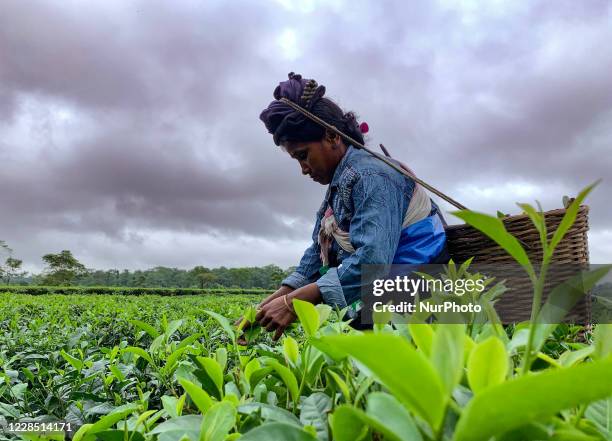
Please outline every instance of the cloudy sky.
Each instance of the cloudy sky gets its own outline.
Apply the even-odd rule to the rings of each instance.
[[[296,263],[307,243],[324,187],[301,176],[298,164],[275,146],[257,116],[271,100],[273,89],[291,70],[316,79],[343,108],[354,111],[370,125],[369,145],[385,144],[394,156],[410,164],[419,176],[472,209],[487,212],[519,212],[514,203],[540,200],[546,210],[560,207],[562,195],[573,195],[598,178],[604,179],[589,199],[591,261],[612,263],[612,50],[612,7],[610,1],[476,1],[460,0],[379,2],[282,0],[278,1],[39,1],[3,0],[0,15],[0,236],[32,272],[42,269],[41,255],[69,248],[87,267],[143,269],[159,265],[189,268],[199,264],[211,267],[276,264],[285,267]]]

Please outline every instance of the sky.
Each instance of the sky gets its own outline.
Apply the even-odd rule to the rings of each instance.
[[[592,263],[612,263],[612,50],[612,2],[595,0],[499,1],[439,0],[367,2],[334,0],[224,1],[39,1],[3,0],[0,18],[0,239],[5,240],[29,272],[43,270],[42,255],[68,249],[90,269],[143,269],[157,267],[296,265],[309,242],[315,215],[326,188],[301,175],[299,164],[275,145],[257,115],[271,102],[273,89],[293,71],[326,86],[328,96],[369,124],[367,143],[374,150],[382,142],[394,156],[410,165],[419,177],[475,211],[521,213],[515,203],[540,201],[546,210],[560,208],[563,195],[573,196],[596,179],[604,179],[588,198],[590,209],[589,249]],[[449,223],[460,222],[448,214]],[[454,209],[443,202],[445,212]]]

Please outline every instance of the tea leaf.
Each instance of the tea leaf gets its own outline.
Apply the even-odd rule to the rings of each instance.
[[[604,436],[606,440],[612,440],[612,396],[610,398],[592,403],[586,410],[585,415],[586,418],[594,423]]]
[[[438,429],[441,424],[447,400],[441,380],[432,365],[423,354],[418,352],[404,339],[395,335],[379,334],[366,334],[362,335],[332,336],[323,337],[322,340],[336,347],[350,355],[364,365],[402,402],[431,425],[434,430]],[[406,381],[406,372],[410,372],[411,381]]]
[[[473,398],[464,409],[456,428],[454,441],[481,441],[535,421],[550,417],[559,411],[609,397],[612,393],[612,357],[608,357],[604,360],[580,365],[565,369],[549,370],[542,373],[519,377],[494,387],[489,388]]]
[[[104,431],[96,433],[96,439],[103,441],[122,441],[127,438],[131,441],[144,441],[145,439],[141,433],[133,431],[128,431],[116,429],[109,429]],[[45,437],[45,441],[49,440]],[[63,439],[63,436],[59,439]],[[38,440],[41,438],[35,438]]]
[[[216,320],[232,341],[236,341],[235,333],[229,320],[221,315],[212,311],[206,310],[202,312],[207,314],[211,317]]]
[[[595,353],[597,357],[602,358],[612,354],[612,324],[605,323],[597,324],[594,334]]]
[[[536,321],[533,351],[539,351],[545,341],[563,319],[579,300],[583,298],[585,294],[593,288],[597,282],[607,275],[612,267],[612,265],[604,265],[593,270],[581,272],[557,286],[551,291],[546,302],[542,307]]]
[[[152,326],[142,321],[134,319],[130,319],[132,320],[128,320],[129,323],[140,329],[144,331],[150,336],[153,338],[157,338],[160,335],[158,331]]]
[[[319,327],[328,319],[332,311],[332,307],[326,304],[320,303],[315,306],[319,316]]]
[[[312,425],[316,430],[317,436],[321,441],[326,441],[329,439],[327,425],[328,413],[332,407],[331,398],[325,394],[320,392],[315,392],[303,400],[300,416],[300,420],[303,425]]]
[[[181,439],[185,435],[193,440],[197,439],[203,419],[203,417],[199,415],[187,415],[168,420],[158,425],[148,432],[148,435],[165,434],[174,432],[173,434],[177,439]]]
[[[328,343],[320,338],[314,338],[310,340],[310,344],[333,359],[335,361],[339,361],[346,358],[348,354],[336,347]]]
[[[392,395],[376,392],[368,395],[368,402],[366,411],[344,405],[338,407],[332,416],[332,430],[334,434],[334,439],[358,439],[366,433],[368,426],[384,436],[384,440],[402,441],[422,441],[422,437],[411,415]]]
[[[280,364],[277,360],[271,359],[266,360],[266,365],[273,368],[279,375],[287,387],[295,403],[297,403],[299,396],[299,392],[297,380],[292,371],[288,368]]]
[[[126,379],[122,372],[119,369],[116,365],[110,365],[109,368],[110,370],[117,379],[121,382],[125,381]]]
[[[368,427],[363,421],[363,412],[348,405],[342,405],[337,407],[333,414],[330,417],[330,424],[332,431],[334,441],[360,441],[366,439],[368,432]]]
[[[189,395],[191,399],[198,409],[204,414],[213,405],[213,401],[209,394],[201,388],[195,384],[183,378],[179,378],[178,380],[181,385]]]
[[[518,203],[517,205],[526,213],[539,233],[540,237],[540,241],[542,245],[544,250],[546,250],[548,245],[547,238],[547,232],[545,220],[543,215],[537,211],[530,204],[524,203]]]
[[[241,405],[237,409],[239,413],[246,414],[250,414],[256,412],[260,412],[261,416],[264,420],[269,420],[279,422],[292,424],[298,427],[301,427],[301,422],[294,414],[284,409],[279,407],[257,402],[253,402]]]
[[[139,406],[135,404],[131,404],[124,406],[122,406],[111,413],[105,416],[99,420],[88,429],[86,433],[87,437],[107,429],[111,427],[118,422],[122,420],[127,416],[138,409]]]
[[[465,343],[465,326],[461,324],[439,324],[433,337],[431,353],[430,358],[440,377],[449,397],[455,387],[461,379],[463,372],[464,359],[463,355]]]
[[[263,367],[265,368],[260,368],[253,371],[250,376],[249,382],[253,391],[259,382],[272,372],[274,371],[274,367]]]
[[[223,441],[236,422],[236,408],[230,403],[226,401],[223,401],[212,406],[206,413],[202,422],[199,441]]]
[[[563,218],[556,230],[549,244],[545,260],[549,260],[552,256],[557,246],[562,239],[573,224],[575,220],[581,204],[594,187],[599,184],[600,180],[598,180],[581,191],[575,199],[567,209]]]
[[[480,231],[490,238],[513,257],[520,265],[524,267],[529,274],[533,277],[533,267],[525,251],[516,238],[506,231],[505,227],[501,220],[495,217],[484,214],[466,210],[452,212],[453,214],[463,220],[468,224]]]
[[[338,374],[331,370],[328,370],[327,373],[331,377],[338,387],[344,396],[346,401],[350,403],[351,397],[350,390],[347,384],[346,383]]]
[[[151,357],[146,351],[141,348],[137,347],[128,347],[122,350],[123,354],[124,353],[126,352],[135,354],[144,359],[149,363],[152,365],[154,365],[153,359]]]
[[[60,354],[75,370],[80,371],[83,367],[83,362],[67,353],[63,350],[62,351],[61,349]]]
[[[285,336],[283,343],[283,348],[284,354],[287,360],[292,363],[294,367],[297,363],[299,354],[299,350],[297,342],[290,336]]]
[[[223,372],[218,362],[214,359],[206,357],[196,357],[196,360],[205,371],[219,392],[219,395],[222,396],[223,392]]]
[[[0,415],[15,419],[19,418],[21,414],[19,410],[14,406],[10,404],[0,402]]]
[[[182,326],[183,322],[183,320],[172,320],[168,325],[165,332],[165,337],[166,341]]]
[[[422,323],[409,323],[408,327],[410,334],[417,347],[428,357],[431,355],[431,349],[434,333],[434,332],[430,324]]]
[[[377,422],[376,426],[379,431],[383,433],[389,438],[395,438],[401,441],[421,441],[422,437],[410,413],[392,396],[388,394],[380,392],[374,392],[369,395],[367,405],[366,413],[368,420]]]
[[[216,349],[215,354],[215,358],[219,364],[221,368],[222,371],[225,371],[226,366],[227,368],[228,353],[227,349],[224,347],[220,347]]]
[[[313,337],[318,329],[319,325],[319,314],[317,310],[313,304],[309,302],[300,300],[295,298],[292,302],[293,307],[307,336],[309,337]]]
[[[187,349],[186,347],[182,347],[184,348],[179,348],[172,352],[168,357],[166,361],[166,363],[164,367],[164,371],[166,374],[170,374],[173,369],[180,358]]]
[[[177,411],[178,398],[172,396],[164,395],[161,399],[163,410],[172,418],[176,418],[180,416]]]
[[[295,426],[295,425],[284,423],[270,423],[255,428],[249,431],[240,437],[240,441],[268,441],[272,440],[295,441],[317,441],[316,437],[302,429]]]
[[[490,387],[503,383],[508,373],[509,367],[508,356],[503,343],[496,337],[491,337],[486,340],[478,344],[472,349],[467,366],[467,374],[469,385],[473,392],[477,394],[485,390]]]
[[[80,427],[74,435],[72,439],[74,441],[80,441],[84,439],[86,434],[93,425],[94,424],[84,424],[84,425]]]
[[[255,371],[261,368],[261,365],[258,359],[255,358],[247,363],[244,369],[244,374],[247,381],[250,385],[252,389],[254,386],[251,382],[251,377]]]
[[[595,349],[593,346],[587,346],[587,347],[574,351],[569,350],[565,352],[559,357],[558,362],[564,367],[570,367],[584,360],[591,355],[592,355]]]

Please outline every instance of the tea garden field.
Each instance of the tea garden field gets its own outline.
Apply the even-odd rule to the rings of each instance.
[[[37,439],[34,432],[8,433],[10,421],[60,421],[71,424],[73,439],[130,440],[202,440],[247,439],[341,440],[372,439],[423,440],[436,439],[484,440],[508,426],[521,436],[494,439],[610,439],[610,400],[599,401],[587,407],[579,403],[606,395],[596,387],[588,385],[583,397],[564,397],[563,412],[555,408],[562,397],[553,385],[566,377],[579,384],[603,370],[612,372],[610,357],[598,363],[580,363],[588,357],[596,358],[596,345],[580,344],[580,329],[563,326],[547,339],[540,357],[555,366],[552,372],[505,381],[514,376],[521,346],[525,344],[523,331],[515,330],[515,338],[495,334],[494,328],[485,326],[470,336],[458,325],[377,326],[374,335],[352,331],[326,307],[298,306],[302,323],[276,345],[267,334],[251,335],[250,346],[239,346],[233,320],[259,300],[261,296],[232,295],[163,297],[159,296],[81,295],[31,295],[5,293],[0,295],[0,423],[5,429],[2,439]],[[522,394],[532,394],[529,409],[513,409]],[[540,423],[525,426],[525,412],[536,413]],[[547,434],[550,438],[523,438],[525,431]],[[500,424],[495,418],[518,410],[516,422],[508,414]],[[63,439],[64,434],[46,435],[40,439]],[[568,367],[585,364],[573,371]],[[475,396],[484,400],[476,404]]]
[[[459,213],[466,222],[485,232],[522,265],[534,284],[531,321],[503,327],[492,305],[506,289],[502,282],[488,280],[486,290],[455,299],[481,305],[484,313],[456,315],[453,321],[437,313],[431,318],[414,314],[408,324],[391,315],[379,317],[372,331],[355,331],[344,319],[344,311],[334,311],[328,306],[293,300],[298,320],[278,343],[257,328],[247,330],[243,340],[243,327],[234,323],[241,316],[252,320],[260,295],[196,295],[48,294],[0,293],[0,439],[58,439],[119,441],[170,440],[214,441],[235,440],[353,441],[360,440],[440,441],[612,441],[612,324],[599,324],[592,329],[563,324],[558,301],[575,295],[575,286],[587,292],[612,269],[604,265],[580,275],[580,283],[558,293],[557,302],[541,302],[547,269],[555,248],[572,223],[588,188],[573,201],[557,231],[547,232],[543,216],[527,204],[521,205],[541,233],[543,255],[540,267],[534,266],[517,240],[508,233],[498,218],[470,212]],[[449,264],[443,278],[479,280],[483,275],[471,274],[468,261],[460,266]],[[40,433],[44,422],[55,422],[51,429],[70,426],[70,433]],[[440,295],[434,292],[425,302],[442,302]]]

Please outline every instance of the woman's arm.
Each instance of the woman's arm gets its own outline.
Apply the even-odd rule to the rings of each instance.
[[[393,260],[400,236],[403,216],[409,202],[404,190],[386,176],[378,173],[361,178],[354,186],[352,193],[354,212],[350,226],[351,242],[356,252],[345,259],[338,268],[330,268],[328,272],[314,283],[310,283],[284,296],[280,296],[268,303],[258,311],[256,320],[269,331],[277,330],[273,339],[278,339],[284,331],[296,318],[291,301],[296,298],[316,304],[323,301],[332,306],[342,308],[360,298],[362,284],[362,264],[390,264]]]
[[[319,270],[322,265],[320,254],[320,248],[318,244],[318,235],[321,223],[321,218],[327,203],[325,199],[321,207],[318,211],[316,215],[315,223],[312,234],[312,243],[305,251],[295,271],[282,281],[282,284],[296,289],[315,281],[319,274]]]
[[[398,245],[404,214],[410,201],[411,191],[400,185],[403,181],[398,181],[383,173],[370,173],[360,177],[353,186],[351,196],[354,208],[349,231],[351,243],[356,251],[344,260],[337,268],[330,268],[328,272],[316,282],[324,302],[332,306],[342,308],[361,298],[361,287],[369,282],[362,280],[363,265],[386,265],[392,263]]]

